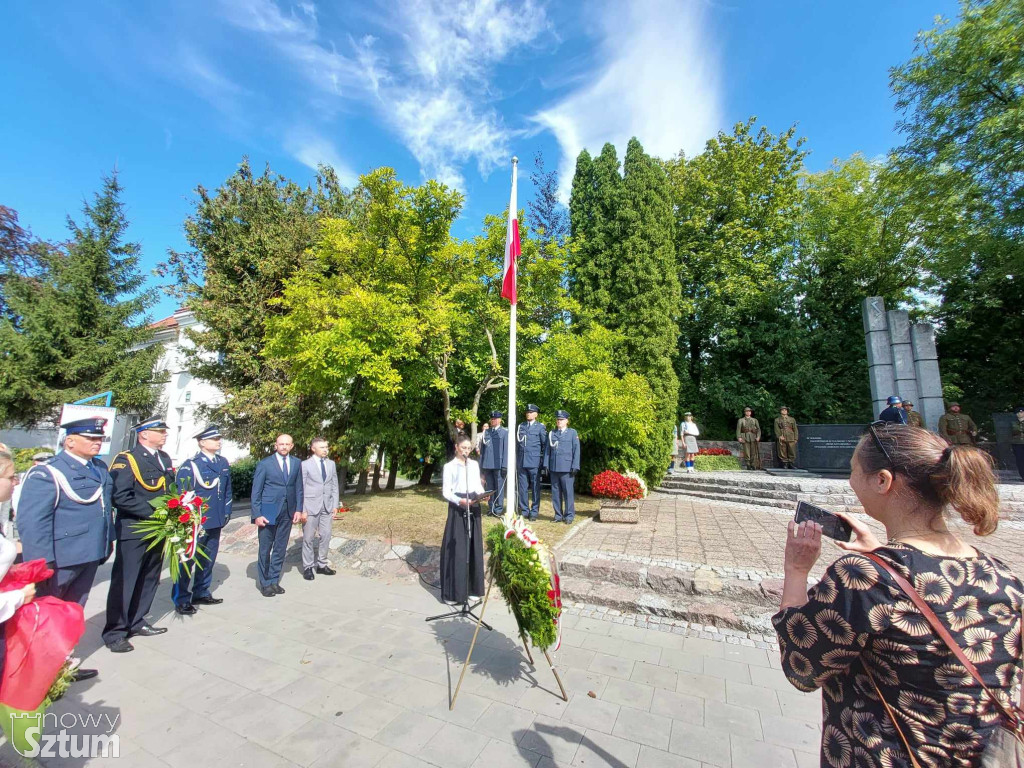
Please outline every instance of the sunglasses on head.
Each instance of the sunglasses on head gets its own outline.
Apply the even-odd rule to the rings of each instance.
[[[874,442],[885,458],[891,468],[895,469],[895,464],[889,453],[882,442],[876,430],[877,427],[885,426],[890,423],[883,420],[877,420],[868,425],[868,431],[873,438]]]

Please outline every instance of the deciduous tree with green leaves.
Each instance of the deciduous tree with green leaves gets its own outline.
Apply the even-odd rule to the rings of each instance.
[[[83,206],[84,219],[81,224],[68,217],[70,240],[59,248],[20,240],[23,259],[3,259],[3,310],[0,314],[0,425],[29,425],[58,418],[60,404],[108,390],[112,391],[114,404],[119,410],[140,413],[151,409],[156,397],[152,370],[160,348],[146,345],[151,336],[145,313],[153,298],[143,290],[143,278],[138,269],[140,245],[125,240],[129,225],[116,172],[103,179],[102,190]]]

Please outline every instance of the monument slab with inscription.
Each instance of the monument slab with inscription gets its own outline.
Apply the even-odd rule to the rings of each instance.
[[[866,430],[865,425],[851,424],[801,424],[798,443],[798,464],[800,468],[814,473],[838,475],[848,475],[850,471],[850,461],[857,445]]]

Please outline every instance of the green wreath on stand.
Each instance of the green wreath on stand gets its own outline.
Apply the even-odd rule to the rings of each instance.
[[[560,585],[554,559],[520,517],[506,514],[505,526],[495,526],[487,533],[486,546],[489,554],[488,571],[493,584],[497,586],[520,627],[530,638],[534,646],[546,650],[552,646],[557,650],[560,640],[559,618],[561,611]]]

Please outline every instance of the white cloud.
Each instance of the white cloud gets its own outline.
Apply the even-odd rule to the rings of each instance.
[[[309,168],[316,170],[321,163],[332,167],[343,186],[352,188],[358,181],[358,175],[343,161],[339,152],[332,142],[325,137],[307,129],[297,128],[289,132],[285,138],[284,147],[286,151]]]
[[[595,154],[609,140],[623,151],[630,137],[636,135],[649,153],[666,158],[683,149],[688,155],[699,152],[708,138],[721,128],[722,117],[716,52],[708,37],[703,5],[697,0],[648,0],[644,2],[607,2],[603,11],[598,71],[558,102],[532,116],[534,121],[554,134],[563,153],[560,166],[561,196],[567,201],[577,155],[584,147]]]

